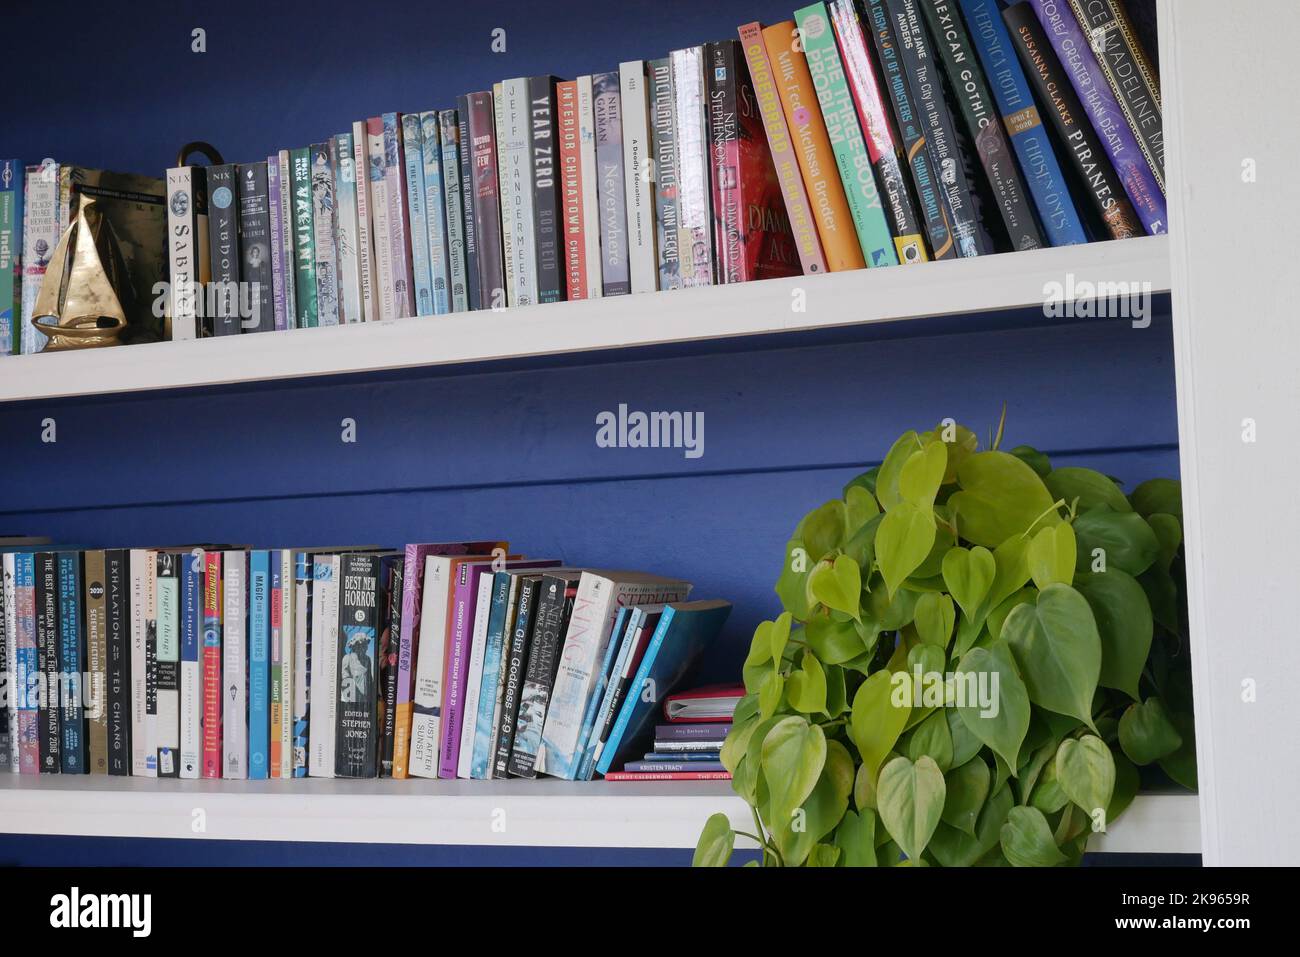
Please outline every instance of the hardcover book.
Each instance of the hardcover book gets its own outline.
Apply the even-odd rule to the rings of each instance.
[[[312,158],[309,148],[297,148],[291,151],[291,185],[292,189],[296,323],[298,328],[318,327],[319,323],[315,243],[315,230],[313,212]]]
[[[156,684],[155,731],[157,776],[162,777],[179,777],[180,685],[181,603],[179,565],[188,560],[185,554],[159,551],[156,563]]]
[[[80,552],[57,552],[58,626],[57,649],[57,670],[60,680],[57,686],[60,733],[60,757],[62,774],[84,774],[87,770],[82,676],[84,669],[84,615],[82,607],[82,573]]]
[[[202,657],[204,622],[204,580],[205,556],[200,548],[180,558],[180,603],[179,726],[179,778],[196,779],[201,777],[203,705]]]
[[[57,557],[55,553],[40,552],[35,555],[35,583],[34,588],[36,655],[37,670],[45,686],[38,705],[38,737],[40,774],[60,773],[61,768],[60,752],[62,743],[60,711],[58,647],[59,637]]]
[[[565,299],[565,282],[561,247],[559,153],[556,110],[557,78],[549,75],[533,76],[528,81],[531,124],[530,144],[536,265],[537,302],[553,302]]]
[[[351,132],[334,135],[330,142],[331,154],[331,166],[335,187],[336,214],[335,221],[335,239],[337,250],[338,297],[340,322],[346,325],[365,321],[362,294],[358,190],[353,139]]]
[[[474,222],[473,233],[473,247],[479,275],[478,294],[479,308],[498,309],[507,306],[502,240],[502,224],[499,199],[498,161],[495,131],[493,96],[491,92],[477,92],[469,95],[467,99],[470,166],[473,178],[470,187]]]
[[[407,212],[409,217],[412,267],[412,285],[414,297],[414,316],[430,316],[435,314],[429,242],[429,229],[426,214],[426,189],[425,185],[423,127],[419,113],[408,113],[401,116],[402,134],[402,158],[406,183]]]
[[[470,308],[468,300],[464,213],[460,161],[460,128],[456,110],[443,110],[438,113],[442,160],[443,200],[446,229],[448,284],[451,312],[463,312]]]
[[[610,72],[593,75],[593,103],[596,139],[597,179],[600,225],[602,296],[630,294],[631,286],[628,252],[627,216],[624,170],[620,78],[618,73]]]
[[[208,307],[204,315],[204,333],[208,336],[238,335],[241,331],[241,260],[239,240],[239,209],[237,200],[238,178],[235,164],[208,166],[206,173],[209,210],[208,224],[209,228],[210,283],[206,303]]]
[[[371,184],[369,172],[369,151],[366,121],[355,121],[352,126],[351,138],[352,156],[352,172],[357,215],[356,226],[356,249],[360,304],[360,309],[355,315],[349,311],[345,318],[347,322],[376,321],[379,317],[376,285],[375,248],[373,238]]]
[[[223,552],[207,550],[204,554],[203,604],[202,689],[202,717],[201,721],[202,747],[202,778],[215,779],[222,777],[222,750],[223,650]]]
[[[178,341],[198,338],[201,331],[200,302],[211,276],[209,246],[206,171],[203,167],[187,166],[167,170],[167,211],[171,330],[171,340]]]
[[[246,332],[275,331],[275,320],[273,300],[272,244],[267,163],[240,164],[236,169],[239,188],[239,223],[241,266],[241,280],[250,286],[247,301],[250,308],[248,316],[241,319],[242,330]]]
[[[654,218],[655,194],[653,154],[649,117],[648,81],[645,61],[636,60],[620,64],[619,74],[621,98],[622,142],[630,286],[632,293],[653,292],[658,288],[658,264],[655,247],[656,236]]]
[[[247,773],[249,779],[267,779],[269,775],[270,749],[270,618],[271,607],[270,551],[258,549],[250,552],[248,558],[248,684],[247,697],[248,719],[248,750]]]
[[[108,753],[107,658],[105,553],[101,550],[89,550],[84,553],[83,602],[85,617],[86,664],[89,689],[86,729],[88,772],[94,774],[106,774],[108,767]],[[11,642],[17,634],[11,629]]]
[[[318,326],[336,326],[340,323],[337,250],[335,243],[335,225],[336,209],[335,186],[332,165],[332,145],[328,141],[310,146],[311,167],[312,206]]]
[[[21,354],[32,354],[42,351],[48,338],[33,326],[32,321],[37,294],[48,265],[62,234],[59,199],[60,183],[60,168],[52,159],[26,168],[24,176],[22,268],[22,308],[19,339]]]
[[[451,313],[450,288],[448,269],[448,242],[444,199],[443,170],[444,152],[441,141],[439,114],[435,111],[423,112],[419,117],[422,165],[423,203],[432,294],[432,313],[438,315]]]
[[[336,746],[334,772],[339,777],[377,777],[377,744],[378,740],[377,689],[378,633],[384,596],[380,580],[380,556],[372,553],[347,553],[340,557],[337,691]]]
[[[679,245],[677,143],[675,100],[670,59],[664,56],[649,63],[650,85],[650,114],[654,176],[655,228],[659,288],[665,290],[681,288]]]
[[[131,702],[132,690],[129,583],[129,552],[125,550],[106,550],[105,555],[105,610],[107,661],[108,753],[108,774],[118,776],[130,775],[132,768],[132,731]],[[21,590],[19,612],[23,611]]]
[[[22,285],[23,206],[25,177],[21,160],[0,160],[0,356],[21,353]]]
[[[246,779],[248,775],[248,586],[248,553],[241,550],[229,550],[223,553],[222,572],[222,777],[228,779]]]

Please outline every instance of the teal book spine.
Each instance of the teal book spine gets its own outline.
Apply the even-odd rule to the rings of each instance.
[[[429,237],[426,218],[423,133],[420,114],[402,114],[402,159],[405,169],[407,210],[408,214],[413,285],[415,297],[415,316],[430,316],[435,314],[430,263]]]
[[[893,238],[875,179],[869,153],[858,121],[852,94],[847,82],[828,12],[825,3],[815,3],[795,11],[795,16],[802,40],[809,70],[812,77],[858,238],[868,264],[872,267],[898,264]]]
[[[0,356],[20,353],[21,307],[21,271],[23,236],[23,210],[24,168],[20,160],[0,160]]]
[[[434,314],[440,315],[450,313],[447,228],[445,214],[443,175],[443,154],[438,113],[431,111],[420,114],[424,189],[423,193],[428,247],[428,254]]]
[[[315,244],[310,150],[304,147],[292,150],[290,158],[292,189],[293,237],[296,317],[297,328],[317,327],[319,323],[317,308],[317,284],[315,264]]]

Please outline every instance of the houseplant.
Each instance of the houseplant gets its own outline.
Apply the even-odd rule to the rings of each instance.
[[[765,866],[1044,865],[1079,863],[1092,834],[1106,829],[1134,799],[1142,774],[1163,774],[1181,786],[1195,788],[1179,483],[1165,478],[1144,482],[1126,496],[1115,479],[1084,467],[1053,468],[1046,455],[1026,446],[1001,451],[1002,422],[985,452],[971,430],[947,420],[931,431],[903,433],[880,465],[852,480],[838,497],[809,512],[793,531],[775,589],[785,611],[756,629],[743,671],[746,690],[721,753],[736,791],[752,807],[754,831],[734,831],[723,813],[708,819],[695,852],[696,865],[725,865],[739,833],[758,841]]]

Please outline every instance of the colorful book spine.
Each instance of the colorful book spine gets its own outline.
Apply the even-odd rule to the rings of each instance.
[[[458,146],[465,259],[467,309],[477,310],[485,307],[481,291],[481,275],[477,253],[477,237],[474,213],[474,203],[476,192],[476,174],[473,162],[473,145],[469,128],[469,96],[458,97],[457,116]]]
[[[107,661],[105,554],[102,550],[90,550],[84,553],[83,596],[87,677],[89,690],[86,719],[87,771],[93,774],[107,774],[108,758],[107,742],[108,722],[106,693]],[[11,643],[16,632],[12,626],[9,631]],[[12,583],[11,573],[7,584]]]
[[[935,48],[947,74],[949,86],[961,112],[995,201],[1010,243],[1014,250],[1041,248],[1044,243],[1027,194],[985,77],[979,65],[968,34],[953,0],[921,0],[921,7],[935,41]]]
[[[312,625],[311,612],[311,594],[314,570],[310,555],[304,552],[294,552],[293,557],[294,576],[293,673],[292,739],[291,773],[293,777],[305,777],[308,771],[310,712],[311,644]]]
[[[282,185],[278,155],[268,156],[267,169],[270,233],[271,237],[270,250],[272,285],[272,304],[274,327],[277,331],[289,328],[286,292],[286,262],[284,242],[284,202],[285,194]]]
[[[19,684],[17,606],[15,579],[16,570],[15,557],[12,553],[0,554],[0,641],[3,645],[3,672],[6,683],[7,693],[4,710],[4,730],[7,737],[6,752],[0,762],[0,768],[17,774],[21,771],[20,735],[18,717],[20,703],[25,697],[24,685]]]
[[[42,351],[48,338],[32,324],[36,299],[44,274],[61,236],[62,231],[59,210],[60,173],[58,164],[51,160],[45,160],[41,164],[26,167],[24,181],[22,270],[22,316],[19,340],[21,354],[32,354]]]
[[[156,603],[155,554],[149,550],[133,549],[129,552],[130,599],[131,709],[132,776],[157,777],[156,720]]]
[[[1143,226],[1090,123],[1085,112],[1031,7],[1021,3],[1005,9],[1003,14],[1017,54],[1065,150],[1068,161],[1082,184],[1091,207],[1101,219],[1113,240],[1143,235]]]
[[[504,254],[506,266],[508,301],[511,306],[534,304],[538,297],[532,164],[530,145],[531,125],[529,87],[527,78],[504,80],[496,107],[498,118],[498,148]]]
[[[470,140],[470,164],[473,177],[471,190],[474,222],[474,245],[479,275],[479,308],[501,309],[507,305],[502,238],[502,225],[499,197],[498,158],[495,131],[493,94],[489,91],[470,94],[468,98],[468,129]]]
[[[621,98],[622,144],[630,288],[633,293],[652,292],[658,289],[658,266],[654,217],[655,197],[653,150],[649,117],[649,85],[645,61],[635,60],[620,64],[619,74]]]
[[[24,169],[20,160],[0,160],[0,356],[21,353],[20,328],[22,318],[22,268]]]
[[[509,614],[518,577],[503,571],[494,574],[489,585],[490,605],[483,656],[480,691],[476,712],[471,717],[475,728],[473,737],[469,777],[480,780],[488,779],[495,755],[493,738],[497,727],[495,721],[500,704],[499,692],[503,658],[508,652],[506,645]]]
[[[441,315],[451,313],[447,230],[445,212],[443,176],[443,150],[441,141],[439,115],[435,110],[420,114],[420,131],[424,213],[432,294],[432,314]]]
[[[962,13],[986,75],[997,107],[1007,131],[1047,240],[1054,246],[1086,243],[1087,237],[1026,78],[995,0],[961,0]]]
[[[629,294],[631,290],[628,249],[626,195],[625,191],[620,80],[619,73],[609,72],[593,75],[593,102],[595,127],[601,258],[602,294],[608,296]]]
[[[673,88],[676,102],[676,120],[678,140],[678,183],[679,253],[683,286],[689,287],[714,284],[714,272],[708,126],[704,71],[704,47],[697,46],[674,51],[670,55]]]
[[[366,122],[367,162],[372,234],[372,245],[374,252],[374,278],[377,316],[381,321],[398,317],[396,290],[397,277],[391,238],[391,205],[389,201],[389,181],[386,174],[387,164],[385,149],[384,122],[383,117],[371,117]]]
[[[339,589],[339,628],[337,676],[338,698],[335,736],[336,748],[334,770],[336,776],[354,778],[376,778],[378,732],[377,707],[378,636],[383,596],[379,575],[381,558],[373,554],[346,554],[341,557]]]
[[[238,179],[236,166],[231,163],[207,167],[210,282],[205,302],[204,334],[214,336],[237,335],[241,333],[241,263],[239,235]]]
[[[834,153],[859,241],[868,265],[872,267],[898,265],[898,258],[871,167],[870,159],[859,124],[825,3],[815,3],[795,11],[807,61]]]
[[[413,620],[410,633],[419,655],[413,665],[414,677],[412,689],[411,726],[407,773],[412,777],[439,778],[441,744],[443,732],[442,709],[448,630],[448,621],[456,563],[451,558],[430,555],[425,561],[425,571],[420,595],[415,597],[421,608],[418,626]]]
[[[392,262],[396,318],[415,316],[415,298],[410,240],[411,230],[406,201],[407,185],[402,155],[402,127],[399,114],[392,112],[382,114],[384,151],[389,225],[388,234]]]
[[[298,326],[297,281],[297,263],[295,249],[295,200],[292,161],[290,150],[279,150],[276,159],[279,169],[280,195],[280,243],[283,268],[284,325],[276,328],[292,329]]]
[[[205,168],[188,166],[170,169],[166,172],[167,194],[167,220],[170,296],[171,340],[180,341],[198,338],[201,328],[198,303],[210,274],[210,261],[208,257],[208,225]]]
[[[338,714],[339,603],[340,556],[336,554],[313,555],[311,662],[311,688],[314,708],[308,741],[310,746],[308,772],[310,776],[330,778],[335,776],[337,718]]]
[[[402,620],[401,612],[404,595],[404,563],[395,556],[387,556],[381,568],[381,578],[385,599],[378,642],[380,695],[378,777],[389,778],[393,776],[397,720],[397,691]]]
[[[39,769],[38,723],[39,689],[42,678],[38,668],[35,623],[35,562],[31,552],[4,555],[6,606],[12,607],[14,672],[17,685],[15,713],[15,732],[18,742],[18,771],[23,774],[37,774]],[[11,600],[7,593],[11,587],[13,591]]]
[[[463,312],[469,310],[464,216],[460,161],[460,127],[456,110],[443,110],[438,113],[442,161],[443,204],[447,235],[447,257],[449,304],[451,312]]]
[[[919,222],[904,173],[904,160],[890,124],[876,68],[868,51],[868,44],[857,9],[851,0],[831,0],[828,8],[841,53],[842,63],[850,86],[869,157],[882,193],[899,261],[904,264],[927,261],[927,256]]]
[[[509,775],[534,779],[538,772],[537,762],[560,654],[560,647],[576,593],[578,579],[547,575],[542,578],[533,640],[529,649],[509,767]]]
[[[107,550],[105,554],[105,622],[107,657],[108,755],[108,774],[116,776],[130,775],[132,762],[131,731],[131,693],[132,685],[130,643],[130,611],[128,586],[129,568],[129,553],[124,550]],[[20,591],[20,614],[23,608]]]
[[[825,272],[827,268],[813,214],[781,103],[778,88],[760,24],[754,22],[740,26],[739,33],[758,110],[762,119],[775,173],[779,182],[786,212],[803,274],[817,274]],[[661,163],[658,170],[664,175]]]
[[[310,328],[319,326],[318,299],[316,265],[312,164],[311,151],[307,148],[297,148],[291,151],[291,171],[295,276],[296,324],[298,328]]]
[[[599,737],[599,727],[609,694],[613,689],[613,673],[617,662],[622,659],[625,646],[624,636],[636,615],[637,609],[624,606],[619,609],[605,653],[602,665],[593,694],[590,698],[579,737],[580,754],[574,780],[590,780],[594,765],[596,744]]]
[[[649,65],[649,110],[652,135],[652,158],[654,174],[655,231],[659,288],[665,290],[681,288],[679,245],[677,145],[677,136],[671,62],[668,57],[652,60]]]
[[[564,300],[566,288],[561,240],[560,211],[561,207],[557,118],[557,79],[551,75],[532,76],[528,81],[530,127],[531,175],[534,223],[533,237],[536,251],[536,265],[537,301],[545,303]]]
[[[602,297],[600,211],[598,188],[599,169],[597,161],[594,92],[591,75],[577,77],[577,114],[579,169],[582,186],[581,207],[583,258],[585,277],[585,299]]]
[[[205,558],[202,550],[196,549],[180,561],[180,702],[179,727],[179,777],[186,779],[197,779],[201,776],[203,709],[202,651],[204,626],[203,598]]]
[[[353,173],[357,214],[356,247],[361,307],[356,315],[349,314],[346,318],[348,322],[376,321],[379,317],[376,284],[375,248],[373,238],[373,221],[369,153],[366,121],[355,121],[352,126]]]
[[[202,692],[202,778],[216,779],[221,777],[222,743],[222,671],[223,609],[223,552],[209,551],[204,553],[203,604]]]
[[[269,726],[268,730],[269,748],[268,768],[269,778],[281,779],[282,744],[279,733],[283,723],[285,700],[281,693],[284,668],[284,622],[282,614],[282,600],[285,588],[280,559],[282,553],[278,550],[270,552],[268,563],[270,577],[268,606],[269,622]]]
[[[246,779],[248,775],[248,557],[245,551],[229,550],[223,555],[222,676],[223,703],[222,724],[223,735],[222,757],[222,777],[228,779]]]
[[[85,710],[83,706],[83,618],[81,604],[81,555],[76,552],[60,552],[56,555],[58,600],[57,669],[60,680],[57,686],[60,733],[60,752],[61,772],[67,774],[84,774],[87,770],[85,732]]]
[[[40,769],[41,774],[59,773],[61,769],[60,753],[62,741],[60,711],[58,648],[59,637],[57,557],[54,553],[37,553],[35,560],[35,624],[37,669],[44,686],[38,704],[38,738]]]
[[[335,220],[335,237],[337,253],[338,297],[340,324],[352,324],[364,321],[364,309],[362,301],[361,258],[359,252],[358,182],[352,133],[336,134],[330,141],[331,155],[331,169],[335,186],[336,215]]]
[[[159,777],[179,777],[180,685],[181,606],[179,564],[188,560],[183,553],[158,552],[156,567],[156,690],[155,729],[157,773]]]
[[[1111,90],[1083,31],[1068,6],[1059,0],[1031,0],[1033,8],[1067,75],[1131,203],[1147,232],[1154,235],[1168,232],[1168,219],[1164,194],[1135,138],[1124,113]]]
[[[390,639],[397,647],[397,661],[393,705],[394,713],[393,726],[392,777],[407,778],[413,703],[413,686],[420,621],[422,592],[427,552],[422,545],[406,544],[399,580],[401,585],[400,604],[392,620]]]
[[[278,776],[283,779],[291,778],[294,772],[293,747],[293,708],[296,672],[295,648],[296,606],[295,564],[293,552],[281,549],[273,554],[276,581],[281,585],[275,613],[280,626],[281,672],[278,680],[279,698],[281,704],[280,721],[272,727],[273,740],[279,740]]]
[[[406,194],[412,264],[412,286],[414,293],[414,316],[430,316],[435,314],[425,190],[423,130],[420,113],[401,114],[402,138],[402,159],[407,187]]]
[[[559,172],[562,193],[561,222],[565,285],[568,300],[585,299],[587,264],[585,258],[584,226],[582,217],[583,189],[580,161],[580,145],[577,106],[577,81],[564,81],[557,85],[557,105],[559,160]]]
[[[270,614],[271,605],[270,551],[258,549],[250,552],[248,559],[248,687],[247,696],[248,718],[248,754],[247,771],[249,779],[265,779],[269,777],[270,748]]]
[[[478,578],[470,639],[466,643],[466,658],[464,691],[458,700],[458,707],[449,707],[449,720],[458,721],[460,725],[456,777],[462,779],[472,778],[476,732],[480,701],[484,694],[483,673],[486,657],[493,600],[493,574],[485,573]]]
[[[336,199],[332,160],[332,143],[324,142],[310,146],[313,228],[318,322],[319,326],[337,326],[340,322],[337,248],[335,242]]]
[[[247,297],[241,292],[241,300],[248,303],[248,315],[241,314],[241,329],[245,332],[275,331],[271,248],[272,244],[268,171],[266,162],[237,165],[241,267],[241,281],[248,285]]]
[[[526,664],[531,643],[541,579],[537,576],[530,576],[521,581],[509,652],[504,663],[505,674],[502,684],[502,703],[493,758],[492,778],[503,779],[508,776],[510,757],[512,751]]]
[[[1115,99],[1123,113],[1161,192],[1165,193],[1164,145],[1159,78],[1129,18],[1122,0],[1068,0],[1079,23],[1089,34],[1098,64]]]

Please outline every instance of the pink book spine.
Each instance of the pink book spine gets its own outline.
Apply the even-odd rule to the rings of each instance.
[[[37,774],[39,766],[38,703],[37,675],[31,670],[25,669],[20,673],[23,687],[19,689],[20,700],[16,730],[19,735],[19,769],[21,774]],[[36,623],[33,566],[29,560],[15,577],[16,621],[18,628],[16,647],[25,660],[35,665],[36,659]]]
[[[439,756],[439,778],[456,779],[458,766],[461,734],[464,713],[463,700],[466,689],[466,667],[469,657],[468,643],[472,634],[474,603],[478,582],[484,567],[463,563],[459,568],[451,606],[451,642],[446,656],[441,713],[441,746]]]
[[[207,552],[205,556],[204,619],[202,658],[202,777],[216,779],[221,777],[222,761],[222,737],[221,730],[222,708],[222,645],[221,641],[222,587],[222,555],[217,552]]]

